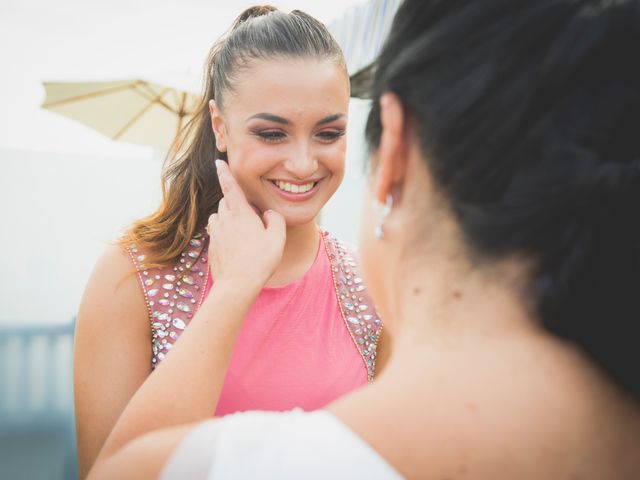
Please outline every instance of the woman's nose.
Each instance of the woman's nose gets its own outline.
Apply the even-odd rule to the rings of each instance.
[[[310,178],[317,170],[318,163],[309,146],[305,144],[291,152],[291,154],[284,165],[288,172],[297,178],[303,180]]]

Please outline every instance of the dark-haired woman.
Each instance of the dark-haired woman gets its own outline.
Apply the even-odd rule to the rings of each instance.
[[[120,439],[108,442],[96,468],[96,478],[117,478],[131,473],[149,479],[162,470],[165,478],[274,478],[565,479],[640,479],[640,351],[636,332],[640,314],[640,134],[640,2],[636,0],[404,0],[376,68],[368,135],[372,151],[370,195],[360,240],[365,275],[391,338],[391,357],[377,381],[316,412],[246,413],[141,435],[168,424],[162,420],[142,427],[143,410],[130,410],[116,426]],[[230,196],[229,210],[212,219],[215,241],[236,248],[233,218],[270,238],[278,236],[258,222],[237,194],[229,171],[221,165],[220,177]],[[224,318],[230,325],[242,321],[238,315]],[[275,261],[261,263],[269,271]]]
[[[109,249],[98,263],[87,287],[79,313],[75,350],[75,383],[80,471],[84,477],[121,412],[146,379],[157,402],[170,402],[174,408],[148,411],[175,423],[248,410],[317,409],[373,379],[381,324],[368,297],[352,249],[320,230],[314,220],[343,179],[349,94],[349,80],[341,50],[322,23],[301,12],[282,13],[271,7],[256,7],[245,11],[210,53],[202,104],[166,172],[164,199],[157,212],[133,225],[118,246]],[[269,243],[259,235],[242,238],[237,251],[211,241],[205,230],[210,214],[226,211],[213,161],[225,158],[250,205],[279,232],[276,257],[266,278],[251,256],[255,246],[263,256],[271,252]],[[208,267],[219,255],[242,273],[231,286],[224,273]],[[242,311],[242,327],[232,335],[223,329],[226,311]],[[232,289],[233,306],[217,304],[217,291]],[[209,352],[221,358],[213,369],[204,359]],[[175,358],[165,367],[165,356]]]

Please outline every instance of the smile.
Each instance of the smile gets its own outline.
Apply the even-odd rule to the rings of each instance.
[[[275,194],[282,199],[288,202],[304,202],[314,197],[320,189],[320,186],[323,182],[324,178],[320,178],[320,179],[308,181],[303,183],[295,183],[284,180],[269,179],[268,184],[272,187]]]
[[[294,184],[284,181],[276,180],[271,182],[279,189],[286,192],[291,193],[298,194],[305,193],[313,189],[313,187],[319,182],[310,182],[302,184]]]

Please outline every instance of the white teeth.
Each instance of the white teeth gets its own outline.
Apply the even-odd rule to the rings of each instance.
[[[278,180],[273,183],[280,189],[292,193],[304,193],[310,191],[314,186],[314,182],[310,182],[306,184],[301,185],[291,184],[287,182],[279,181]]]

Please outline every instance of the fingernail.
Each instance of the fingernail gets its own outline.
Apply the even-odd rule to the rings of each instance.
[[[224,161],[220,159],[216,159],[215,162],[215,163],[217,170],[219,170],[221,166],[224,162]]]

